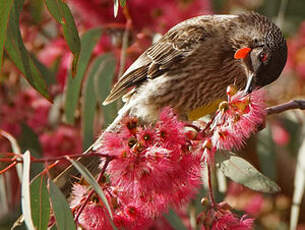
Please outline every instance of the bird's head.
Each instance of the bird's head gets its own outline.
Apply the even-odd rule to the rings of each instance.
[[[282,33],[278,27],[267,19],[266,17],[259,15],[259,17],[263,17],[263,20],[260,20],[261,24],[258,24],[260,37],[253,37],[247,47],[243,47],[237,50],[234,57],[237,59],[242,59],[246,65],[249,71],[248,72],[249,74],[245,90],[246,94],[257,88],[260,88],[275,81],[280,75],[286,63],[287,57],[287,45]]]

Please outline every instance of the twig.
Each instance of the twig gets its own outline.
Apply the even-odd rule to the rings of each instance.
[[[270,107],[266,109],[267,115],[269,115],[283,112],[287,110],[296,109],[298,109],[305,110],[305,100],[292,100],[292,101],[282,104]]]
[[[206,125],[205,127],[201,132],[202,134],[206,134],[205,133],[210,127],[214,121],[219,112],[217,111]]]
[[[288,2],[288,0],[281,0],[280,8],[278,14],[276,21],[276,23],[282,30],[283,28],[283,26],[285,14],[287,8]]]
[[[131,16],[130,18],[129,12],[127,7],[126,5],[123,9],[123,12],[127,21],[126,23],[125,30],[123,35],[122,44],[120,60],[119,75],[119,79],[123,74],[124,70],[126,61],[126,52],[128,45],[129,30],[130,30],[132,23]]]
[[[15,161],[8,166],[2,170],[0,170],[0,175],[5,172],[6,172],[11,168],[13,167],[18,163]]]
[[[208,179],[209,196],[211,204],[212,207],[215,208],[217,207],[217,203],[215,201],[213,191],[212,181],[211,168],[210,162],[207,162],[207,165]]]
[[[87,157],[92,157],[96,156],[101,157],[110,157],[106,154],[99,153],[93,152],[91,152],[87,154],[80,153],[82,154],[64,155],[56,157],[44,158],[40,159],[34,158],[31,159],[31,162],[36,163],[52,162],[62,160],[67,160],[67,155],[68,157],[74,159],[72,158]],[[0,158],[0,162],[13,162],[22,163],[23,161],[22,159],[12,158]]]
[[[87,204],[90,200],[95,191],[93,188],[88,195],[86,199],[82,205],[81,206],[76,215],[74,220],[75,220],[76,223],[80,215],[86,206]],[[108,157],[105,162],[102,169],[100,174],[99,175],[96,181],[99,182],[102,178],[108,165],[113,158]]]

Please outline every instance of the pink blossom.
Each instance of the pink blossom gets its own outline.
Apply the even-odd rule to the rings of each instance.
[[[70,205],[71,208],[74,208],[80,205],[86,198],[88,194],[88,187],[86,186],[75,183],[72,188],[71,198]]]
[[[208,229],[215,230],[248,230],[252,229],[252,227],[254,220],[253,218],[249,218],[248,219],[246,215],[244,215],[240,218],[234,214],[231,210],[232,209],[230,205],[225,202],[217,203],[215,207],[207,206],[205,211],[204,211],[198,215],[197,222],[201,224],[202,225],[201,229],[204,230],[210,230]]]
[[[221,104],[211,128],[213,133],[211,138],[213,146],[214,146],[218,149],[230,150],[234,148],[238,149],[242,147],[246,139],[250,137],[251,134],[257,131],[258,126],[262,124],[265,118],[266,113],[265,110],[265,105],[263,101],[263,91],[258,90],[251,93],[250,95],[244,96],[242,91],[238,92],[234,95],[229,97],[227,102]]]
[[[140,0],[135,0],[131,1],[127,1],[127,5],[132,22],[132,26],[137,30],[141,30],[149,25],[150,27],[159,32],[164,32],[174,25],[183,20],[191,17],[209,13],[211,13],[211,7],[208,0],[195,0],[186,2],[174,0],[162,1],[164,0],[148,0],[144,1]],[[82,23],[89,27],[97,26],[112,23],[117,23],[122,24],[126,22],[121,8],[119,9],[118,16],[114,19],[113,12],[113,3],[106,0],[68,0],[76,11],[77,11],[82,19]]]
[[[54,131],[48,133],[46,132],[39,136],[39,139],[42,145],[43,151],[43,155],[46,157],[58,156],[68,154],[73,154],[80,153],[82,148],[81,141],[81,137],[78,129],[73,128],[68,126],[60,126]]]
[[[106,0],[70,0],[68,1],[72,7],[72,9],[76,11],[82,19],[81,23],[85,25],[88,28],[94,27],[109,23],[123,23],[126,21],[125,20],[121,11],[120,9],[118,16],[114,19],[113,8],[113,2],[110,2]]]
[[[290,139],[290,135],[286,129],[279,123],[273,123],[272,125],[271,123],[271,128],[273,141],[277,144],[281,146],[284,146],[288,144]]]
[[[45,128],[48,124],[49,111],[51,106],[51,103],[44,98],[40,97],[42,98],[37,99],[31,103],[31,107],[33,108],[33,112],[31,116],[28,117],[28,119],[27,123],[31,128],[37,132],[40,131]]]
[[[297,74],[303,79],[305,78],[305,57],[304,59],[305,53],[305,22],[303,22],[300,26],[298,33],[287,41],[288,47],[288,54],[287,65],[286,69],[294,69]]]
[[[252,229],[253,221],[253,219],[251,218],[247,218],[246,216],[242,216],[240,219],[235,216],[230,212],[223,214],[217,213],[212,228],[212,230],[248,230]]]
[[[228,195],[237,197],[240,196],[241,192],[242,194],[246,188],[242,185],[234,182],[230,182],[228,187],[227,194]]]
[[[84,229],[89,230],[111,230],[113,229],[109,221],[107,216],[107,212],[106,208],[98,204],[94,203],[90,203],[90,204],[86,206],[79,217],[79,223]]]
[[[264,198],[262,195],[263,194],[257,194],[253,196],[252,196],[247,203],[244,209],[245,212],[253,216],[258,215],[262,209],[263,208]]]
[[[51,104],[50,102],[43,98],[33,89],[29,88],[20,92],[20,93],[15,96],[14,100],[10,103],[3,101],[1,105],[0,118],[1,122],[0,124],[0,128],[10,133],[15,136],[17,136],[21,133],[21,129],[20,124],[24,123],[31,127],[34,131],[38,132],[47,126],[48,120],[48,115]]]
[[[98,152],[116,157],[110,163],[106,171],[110,176],[110,179],[113,186],[123,189],[128,195],[129,201],[135,206],[141,207],[146,216],[152,217],[158,215],[167,208],[169,203],[178,205],[188,200],[194,193],[196,188],[200,182],[200,159],[185,148],[187,144],[184,132],[184,126],[183,122],[178,121],[172,110],[165,108],[160,115],[160,119],[154,127],[148,126],[139,126],[136,121],[131,118],[127,118],[123,123],[119,131],[115,133],[107,133],[104,137],[102,146]]]

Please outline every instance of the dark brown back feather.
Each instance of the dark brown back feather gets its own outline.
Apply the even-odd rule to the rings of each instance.
[[[106,105],[116,100],[124,95],[128,88],[139,85],[148,78],[155,78],[161,75],[169,69],[174,64],[182,60],[196,50],[196,48],[200,46],[200,42],[203,42],[207,34],[207,33],[202,25],[195,25],[190,23],[178,28],[173,28],[166,33],[158,42],[154,44],[139,57],[129,68],[115,85],[106,99],[103,104]]]

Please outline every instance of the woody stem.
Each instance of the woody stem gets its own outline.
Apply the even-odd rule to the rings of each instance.
[[[211,167],[210,162],[207,162],[208,179],[208,183],[209,197],[212,207],[215,208],[217,206],[215,200],[213,192],[212,180]]]

